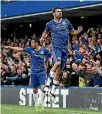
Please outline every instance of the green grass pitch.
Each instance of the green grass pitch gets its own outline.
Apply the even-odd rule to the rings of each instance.
[[[13,105],[2,104],[1,107],[1,114],[102,114],[102,111],[87,110],[82,109],[78,109],[64,108],[45,108],[45,110],[43,111],[35,111],[33,106],[27,106]]]

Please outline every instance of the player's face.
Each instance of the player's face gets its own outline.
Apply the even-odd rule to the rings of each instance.
[[[54,13],[53,12],[53,16],[55,16],[57,18],[61,18],[62,16],[62,10],[60,9],[56,9]]]
[[[33,40],[31,40],[31,45],[34,49],[36,46],[36,42]]]

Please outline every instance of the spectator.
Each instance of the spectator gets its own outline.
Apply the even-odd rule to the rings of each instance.
[[[23,77],[22,70],[21,69],[17,69],[17,75],[14,77],[6,77],[6,78],[8,82],[11,81],[12,85],[16,84],[17,85],[21,85],[23,80],[25,77],[24,75]]]
[[[67,72],[70,72],[70,75],[68,74],[68,80],[70,76],[70,80],[70,84],[68,86],[82,86],[80,87],[87,86],[96,86],[101,82],[102,62],[102,26],[95,28],[88,28],[88,30],[78,36],[75,36],[71,38],[70,39],[68,54],[69,53],[68,59],[66,64],[65,69]],[[18,52],[18,53],[11,50],[7,50],[3,48],[6,45],[14,46],[25,47],[30,45],[30,37],[24,34],[22,36],[17,33],[16,28],[12,33],[6,34],[2,37],[1,44],[1,58],[0,56],[1,62],[1,84],[9,84],[7,85],[14,84],[18,84],[15,77],[18,75],[17,70],[20,69],[21,71],[21,77],[22,82],[19,84],[23,84],[28,85],[29,77],[31,72],[30,63],[30,58],[28,54],[22,52]],[[50,34],[42,45],[48,48],[52,51],[51,40]],[[47,73],[49,76],[49,72],[53,64],[55,59],[53,54],[52,56],[52,59],[48,62],[46,64],[47,69]],[[83,79],[84,84],[79,85],[81,84],[80,83]],[[85,69],[84,70],[81,68],[85,67]],[[9,29],[6,29],[6,33],[7,31]],[[6,77],[8,77],[8,81],[6,78]],[[13,78],[9,80],[10,77],[11,78],[11,77]],[[102,86],[101,84],[98,86]],[[36,36],[35,33],[34,36]],[[66,81],[68,81],[67,78]],[[13,81],[11,80],[14,79]],[[79,75],[78,73],[79,71]]]
[[[79,86],[79,76],[77,74],[78,68],[78,64],[74,63],[72,65],[71,78],[71,84],[69,85],[74,86]]]
[[[66,87],[70,86],[71,83],[70,80],[71,82],[70,77],[70,73],[67,71],[63,71],[63,73],[60,79],[59,84],[61,87]]]
[[[92,68],[93,76],[90,82],[91,84],[92,82],[92,86],[95,87],[101,85],[102,85],[102,76],[100,76],[95,67]]]

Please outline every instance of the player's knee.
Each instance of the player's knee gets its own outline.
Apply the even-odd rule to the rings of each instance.
[[[38,92],[38,88],[34,88],[33,91],[35,94]]]

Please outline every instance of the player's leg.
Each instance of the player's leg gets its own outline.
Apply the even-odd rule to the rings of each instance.
[[[38,88],[33,88],[34,97],[35,107],[38,105]]]
[[[59,80],[59,76],[61,73],[62,72],[60,67],[58,67],[56,71],[56,73],[53,80],[52,87],[50,93],[48,90],[48,94],[50,97],[52,102],[55,103],[56,103],[56,98],[55,93],[57,85],[58,87]],[[56,77],[56,75],[57,75],[57,76]]]
[[[46,84],[48,86],[50,86],[51,83],[55,75],[55,74],[61,63],[61,50],[57,48],[55,48],[54,50],[53,48],[53,53],[55,61],[56,61],[54,65],[51,69],[50,72],[49,77]]]
[[[30,82],[29,84],[32,88],[33,86],[33,93],[35,105],[35,108],[38,104],[38,81],[37,77],[35,73],[31,73]]]
[[[45,93],[44,89],[46,85],[45,86],[46,76],[47,75],[46,72],[42,72],[44,73],[40,73],[39,76],[39,82],[40,86],[39,95],[39,101],[40,109],[43,110],[44,110],[44,103]]]
[[[61,65],[60,66],[57,70],[54,78],[53,83],[50,94],[49,95],[51,98],[52,102],[56,103],[55,93],[56,87],[57,86],[59,82],[59,78],[63,68],[64,68],[67,60],[68,55],[67,57],[67,52],[66,54],[64,53],[65,54],[62,53],[61,61]]]
[[[46,83],[46,91],[48,91],[48,88],[52,82],[58,68],[59,68],[60,62],[61,61],[56,61],[56,62],[52,68],[49,74],[49,76]]]
[[[44,89],[45,85],[42,85],[40,89],[39,90],[39,98],[38,102],[40,110],[44,110],[44,103],[45,93]]]
[[[59,77],[62,72],[61,66],[60,68],[59,66],[56,71],[56,73],[53,79],[53,82],[51,92],[53,95],[55,93],[56,87],[59,83]]]
[[[59,69],[56,71],[56,74],[54,78],[55,81],[56,79],[57,83],[59,83],[60,74],[61,74],[63,69],[64,69],[68,56],[68,54],[67,53],[63,53],[62,51],[61,62]]]

